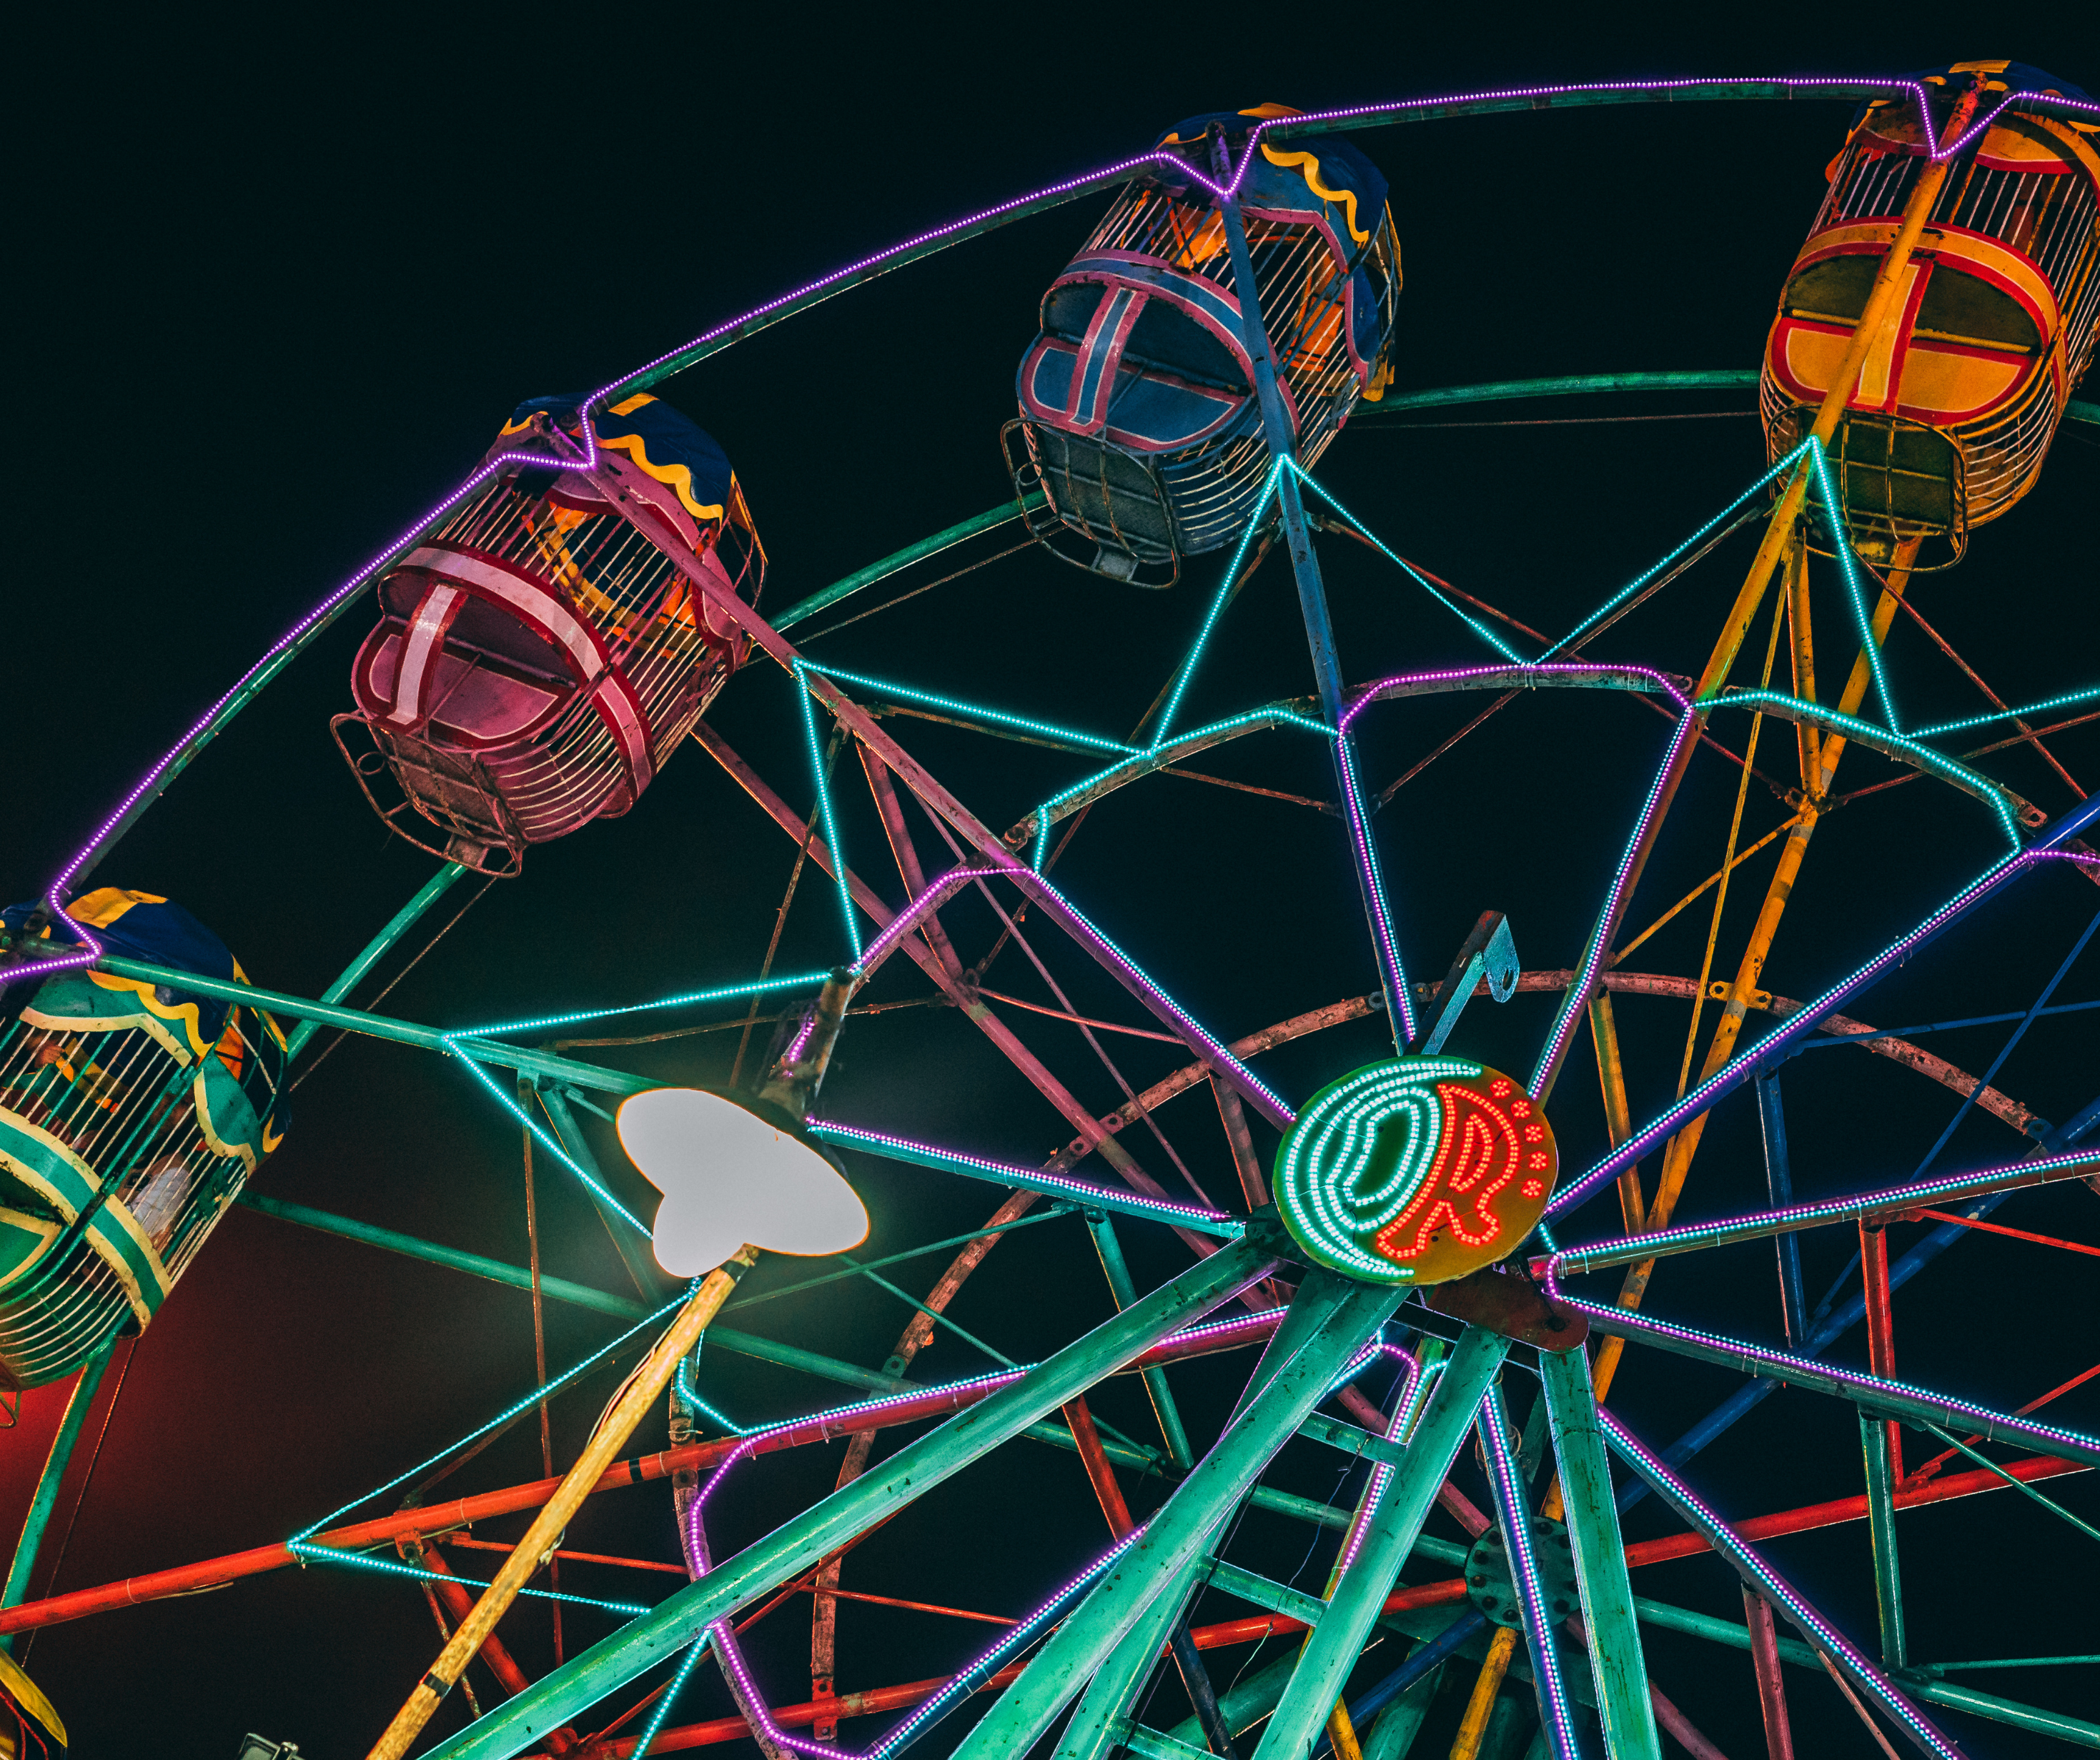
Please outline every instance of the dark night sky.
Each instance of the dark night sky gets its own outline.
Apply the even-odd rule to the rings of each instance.
[[[696,10],[480,11],[179,21],[50,14],[21,38],[29,162],[17,171],[18,372],[38,564],[15,571],[4,648],[9,834],[0,898],[35,894],[145,766],[282,630],[477,460],[523,395],[595,385],[785,288],[911,233],[1149,144],[1180,115],[1273,99],[1308,108],[1542,81],[1696,73],[1873,73],[2009,52],[2092,87],[2065,6],[1982,35],[1950,7],[1811,28],[1771,15],[1426,20],[1405,11],[1031,16],[767,11],[730,21]],[[1647,106],[1410,126],[1355,136],[1388,174],[1402,248],[1401,389],[1611,369],[1751,367],[1847,113],[1842,104]],[[510,1404],[532,1382],[529,1305],[518,1293],[236,1210],[135,1349],[60,1569],[62,1590],[281,1539]],[[1101,209],[1090,199],[1032,219],[806,314],[662,388],[735,459],[770,554],[774,609],[1008,493],[995,443],[1037,299]],[[534,851],[389,995],[385,1007],[443,1025],[642,998],[751,973],[763,954],[793,847],[698,752],[681,757],[630,816]],[[1541,628],[1558,631],[1657,557],[1762,469],[1754,422],[1350,430],[1321,464],[1342,500],[1408,557]],[[76,1752],[227,1759],[242,1731],[346,1760],[370,1740],[435,1651],[430,1616],[400,1582],[340,1570],[289,1572],[55,1629],[28,1653],[75,1734]],[[259,983],[315,994],[430,871],[382,834],[329,740],[368,608],[320,639],[170,793],[96,878],[179,899],[214,926]],[[1225,1037],[1371,988],[1376,981],[1335,819],[1168,777],[1096,811],[1057,870],[1075,899]],[[1434,979],[1484,908],[1507,911],[1524,963],[1570,965],[1668,733],[1630,698],[1559,693],[1520,702],[1396,796],[1377,824],[1414,976]],[[1136,719],[1186,646],[1222,564],[1200,560],[1176,591],[1122,589],[1026,552],[822,640],[835,662],[1116,735]],[[524,1221],[515,1129],[457,1070],[370,1041],[347,1041],[298,1093],[258,1190],[522,1263]],[[2011,702],[2089,684],[2100,651],[2090,517],[2100,441],[2062,439],[2033,495],[1914,595],[1944,636]],[[847,1586],[995,1612],[1020,1612],[1101,1545],[1103,1528],[1070,1456],[1022,1444],[966,1473],[868,1542]],[[1806,997],[1929,912],[1998,853],[1979,805],[1930,781],[1874,794],[1820,832],[1767,974],[1775,991]],[[1899,1366],[1908,1376],[2013,1406],[2088,1368],[2093,1261],[1979,1235],[1909,1285],[1896,1304]],[[2090,1593],[2061,1525],[2012,1494],[1907,1516],[1901,1529],[1914,1655],[1926,1660],[2091,1649]],[[1070,1133],[955,1011],[902,1010],[849,1029],[825,1094],[836,1115],[1040,1158]],[[1877,1025],[2019,1010],[2091,921],[2095,894],[2062,871],[1982,913],[1851,1010]],[[1816,1052],[1789,1067],[1798,1186],[1811,1194],[1902,1177],[1952,1115],[1956,1098],[1893,1063]],[[1841,1406],[1786,1393],[1700,1459],[1694,1478],[1739,1515],[1855,1494],[1854,1420]],[[1032,1360],[1109,1312],[1091,1249],[1070,1221],[1002,1245],[954,1315],[1002,1352]],[[1324,550],[1346,672],[1474,662],[1463,627],[1355,545]],[[1187,721],[1311,688],[1288,571],[1272,561],[1222,626]],[[887,725],[988,823],[1004,827],[1082,772],[1070,755],[893,719]],[[1754,540],[1732,542],[1595,651],[1696,672]],[[1747,1658],[1670,1635],[1647,1634],[1650,1665],[1687,1713],[1732,1756],[1762,1741]],[[844,1610],[840,1686],[911,1680],[953,1667],[985,1629],[865,1607]],[[854,1281],[757,1309],[735,1323],[874,1367],[909,1310]],[[1717,760],[1693,770],[1631,916],[1643,923],[1716,865],[1736,791]],[[764,665],[733,680],[709,719],[799,809],[810,779],[791,695]],[[1768,1340],[1779,1327],[1762,1247],[1677,1263],[1649,1305]],[[965,1232],[997,1195],[857,1160],[880,1252]],[[2078,1111],[2100,1066],[2090,1014],[2038,1024],[1993,1080],[2046,1119]],[[1860,1526],[1776,1545],[1772,1555],[1855,1637],[1873,1629],[1872,1579]],[[724,1498],[718,1551],[753,1538],[829,1487],[838,1447],[772,1456]],[[1693,1364],[1631,1355],[1613,1405],[1660,1444],[1736,1384]],[[1717,1112],[1682,1214],[1747,1208],[1762,1190],[1755,1115],[1745,1098]],[[850,1396],[743,1357],[711,1357],[704,1390],[747,1423],[806,1412]],[[542,1167],[549,1269],[607,1288],[630,1287],[597,1219]],[[588,1551],[675,1556],[668,1496],[642,1490],[595,1500],[571,1530]],[[1449,697],[1367,719],[1367,780],[1385,785],[1480,706]],[[1674,1090],[1683,1005],[1619,1004],[1638,1118]],[[1899,626],[1889,653],[1912,724],[1987,707],[1918,630]],[[1374,1021],[1308,1038],[1262,1060],[1265,1078],[1298,1100],[1381,1050]],[[1327,760],[1312,742],[1251,739],[1207,763],[1217,774],[1325,798]],[[0,1525],[25,1507],[64,1391],[24,1398],[0,1441]],[[1518,1071],[1529,1067],[1548,1005],[1537,997],[1468,1015],[1461,1049]],[[1826,1680],[1790,1670],[1798,1753],[1874,1751]],[[1270,1516],[1249,1516],[1234,1556],[1318,1590],[1330,1548]],[[592,1054],[669,1080],[719,1081],[735,1033]],[[1586,1167],[1604,1146],[1586,1040],[1555,1097],[1567,1164]],[[1733,1579],[1710,1558],[1655,1567],[1638,1591],[1740,1619]],[[779,1701],[807,1696],[799,1602],[760,1627],[753,1656]],[[829,963],[840,952],[832,899],[805,881],[787,926],[782,969]],[[1199,1092],[1163,1116],[1193,1173],[1222,1196],[1225,1146]],[[1012,1018],[1088,1105],[1121,1098],[1068,1029]],[[1130,1005],[1047,931],[1032,938],[1081,1012],[1131,1020]],[[2025,1194],[2000,1215],[2018,1227],[2090,1240],[2093,1193]],[[2089,1714],[2091,1670],[1971,1677],[1983,1690]],[[1492,405],[1454,419],[1740,410],[1744,400]],[[539,1476],[538,1437],[520,1426],[451,1482],[474,1490]],[[1214,1432],[1250,1359],[1177,1371],[1193,1428]],[[844,802],[849,856],[893,900],[900,895],[863,791]],[[614,1322],[574,1308],[548,1313],[549,1359],[567,1363],[612,1335]],[[1695,973],[1706,907],[1688,912],[1630,963]],[[2030,750],[1979,761],[2051,812],[2073,799]],[[602,1375],[554,1409],[557,1452],[579,1447],[613,1379]],[[1339,1457],[1294,1442],[1271,1478],[1322,1498]],[[2018,1151],[2011,1132],[1972,1112],[1942,1165]],[[1185,1263],[1171,1235],[1123,1230],[1141,1287]],[[2032,1736],[1948,1714],[1974,1753],[2057,1752]],[[1769,869],[1742,869],[1723,938],[1730,970]],[[503,1629],[536,1674],[552,1663],[546,1618],[517,1613]],[[1939,1055],[1979,1070],[2003,1027],[1939,1034]],[[2054,748],[2081,784],[2100,774],[2100,737],[2074,729]],[[664,1581],[572,1566],[565,1586],[619,1596]],[[1805,1247],[1812,1298],[1845,1261],[1842,1230]],[[1180,1061],[1168,1047],[1118,1040],[1138,1085]],[[985,1360],[951,1335],[913,1372],[969,1373]],[[949,914],[965,960],[996,926],[980,902]],[[987,981],[1030,1000],[1041,981],[1009,950]],[[1141,1439],[1142,1394],[1122,1382],[1100,1407]],[[674,1721],[722,1714],[711,1665]],[[898,1001],[928,988],[895,961],[869,993]],[[1902,774],[1865,753],[1848,757],[1841,787]],[[2050,1409],[2089,1428],[2100,1414],[2091,1383]],[[2084,1001],[2100,972],[2089,947],[2058,999]],[[1760,768],[1792,768],[1793,740],[1767,726]],[[1786,810],[1753,786],[1745,841]],[[2052,1494],[2096,1517],[2090,1479],[2058,1480]],[[1634,1535],[1670,1531],[1651,1503],[1628,1519]],[[1397,1659],[1389,1639],[1357,1677],[1361,1689]],[[610,1628],[572,1612],[571,1652]]]

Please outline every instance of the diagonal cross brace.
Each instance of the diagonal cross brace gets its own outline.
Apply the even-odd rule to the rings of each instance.
[[[1480,1401],[1509,1348],[1507,1338],[1471,1327],[1451,1356],[1406,1446],[1405,1459],[1365,1517],[1357,1554],[1341,1577],[1264,1734],[1255,1760],[1304,1760],[1337,1700],[1462,1445],[1471,1430]]]
[[[1140,1621],[1150,1621],[1155,1604],[1183,1582],[1188,1569],[1286,1440],[1330,1390],[1335,1379],[1404,1298],[1401,1289],[1354,1283],[1317,1269],[1299,1285],[1288,1319],[1256,1371],[1256,1387],[1219,1440],[1147,1525],[1143,1537],[1117,1560],[955,1751],[955,1760],[1003,1760],[1026,1753]],[[1110,1709],[1096,1696],[1092,1714],[1105,1723]],[[1134,1692],[1144,1677],[1132,1669],[1129,1691]],[[1279,1352],[1288,1332],[1301,1340]]]
[[[1230,1244],[973,1407],[922,1437],[563,1665],[435,1750],[429,1760],[507,1760],[653,1665],[668,1660],[717,1620],[752,1603],[1121,1367],[1168,1333],[1198,1318],[1275,1269],[1277,1261],[1259,1245],[1244,1241]]]

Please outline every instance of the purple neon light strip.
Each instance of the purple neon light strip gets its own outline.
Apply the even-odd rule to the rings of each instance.
[[[1238,1232],[1244,1227],[1239,1219],[1215,1209],[1154,1198],[1148,1195],[1117,1191],[1030,1168],[1004,1163],[878,1131],[814,1118],[807,1120],[810,1129],[821,1137],[876,1152],[892,1151],[908,1159],[949,1166],[1012,1185],[1149,1216],[1157,1220],[1196,1225],[1214,1233],[1222,1224]]]
[[[2100,1170],[2100,1149],[2088,1148],[1836,1198],[1703,1223],[1689,1224],[1560,1250],[1553,1262],[1562,1274],[1577,1275],[1602,1266],[1685,1248],[1728,1244],[1732,1241],[1762,1239],[1774,1234],[2029,1185],[2082,1176],[2090,1170]]]
[[[1785,1613],[1789,1621],[1895,1719],[1913,1741],[1943,1760],[1965,1760],[1961,1751],[1908,1699],[1865,1655],[1850,1643],[1655,1454],[1649,1451],[1608,1410],[1599,1409],[1599,1415],[1608,1442],[1626,1463],[1698,1529],[1732,1564]]]
[[[999,865],[1026,890],[1045,895],[1097,952],[1105,956],[1153,997],[1190,1036],[1213,1062],[1232,1073],[1237,1080],[1266,1101],[1286,1126],[1295,1120],[1295,1112],[1257,1078],[1227,1048],[1184,1010],[1047,879],[1012,856],[1001,856]]]
[[[216,720],[221,712],[274,662],[387,566],[433,524],[510,463],[547,464],[549,454],[506,451],[486,463],[448,495],[430,508],[412,527],[332,592],[268,649],[155,764],[108,816],[46,889],[46,901],[58,916],[93,952],[14,971],[14,979],[87,964],[104,953],[102,945],[64,913],[61,897],[74,875],[93,858],[102,842]],[[594,468],[598,455],[590,422],[585,419],[580,423],[584,444],[580,455],[581,469]]]
[[[1364,809],[1351,739],[1345,730],[1336,736],[1335,744],[1360,885],[1370,914],[1386,992],[1400,1010],[1399,1037],[1403,1046],[1415,1041],[1418,1031],[1408,982],[1387,903],[1384,883]]]
[[[960,866],[930,882],[864,949],[854,970],[857,978],[871,975],[899,941],[955,892],[977,879],[996,873],[995,869]]]
[[[1565,1213],[1695,1116],[1749,1079],[1760,1063],[1815,1030],[1827,1015],[2010,879],[2046,851],[2030,851],[2005,856],[1909,932],[1846,978],[1807,1005],[1608,1155],[1582,1177],[1555,1195],[1544,1212],[1549,1220]]]
[[[1530,1093],[1538,1095],[1553,1078],[1584,1010],[1587,1008],[1602,966],[1624,917],[1634,873],[1649,843],[1670,780],[1677,772],[1688,742],[1696,735],[1701,718],[1688,706],[1681,715],[1661,764],[1651,786],[1597,918],[1575,979],[1564,995],[1557,1018],[1539,1056],[1529,1085]]]
[[[1790,89],[1899,90],[1912,93],[1926,117],[1930,112],[1922,86],[1908,79],[1847,81],[1833,78],[1779,78],[1745,81],[1706,79],[1614,82],[1493,90],[1436,99],[1415,99],[1319,112],[1256,124],[1232,182],[1221,187],[1179,156],[1157,152],[1140,155],[977,212],[858,260],[723,323],[598,390],[582,401],[583,468],[594,468],[598,456],[588,411],[603,399],[673,359],[802,299],[858,277],[907,253],[1066,191],[1074,191],[1151,163],[1170,163],[1177,172],[1222,196],[1236,191],[1265,130],[1445,105],[1608,91],[1665,91],[1745,83],[1769,84]],[[84,965],[101,956],[101,946],[64,914],[57,896],[119,823],[233,699],[276,658],[378,574],[439,518],[509,462],[537,462],[544,455],[508,452],[491,461],[431,508],[392,544],[324,599],[263,655],[146,774],[46,889],[46,900],[92,952],[17,970],[17,979]],[[2036,95],[2010,95],[1992,117],[2017,101],[2093,112],[2100,107]],[[1957,141],[1936,152],[1935,160],[1956,152],[1992,118],[1987,117]]]
[[[1908,77],[1846,79],[1835,77],[1776,78],[1758,77],[1734,81],[1710,78],[1643,81],[1617,81],[1498,90],[1432,99],[1415,99],[1321,111],[1264,121],[1251,134],[1247,156],[1235,172],[1232,187],[1236,189],[1262,132],[1271,128],[1304,129],[1306,125],[1413,109],[1493,101],[1619,91],[1649,92],[1686,90],[1728,85],[1771,85],[1793,90],[1838,89],[1840,92],[1903,91],[1911,95],[1930,133],[1930,109],[1924,86]],[[2040,93],[2009,94],[1996,109],[1952,143],[1942,145],[1930,155],[1930,163],[1952,156],[2006,108],[2016,103],[2051,105],[2100,116],[2100,105]]]
[[[1476,1426],[1483,1442],[1500,1516],[1505,1547],[1520,1593],[1538,1694],[1556,1760],[1582,1760],[1579,1743],[1553,1637],[1553,1621],[1548,1613],[1538,1575],[1530,1518],[1517,1468],[1508,1451],[1509,1419],[1501,1387],[1498,1382],[1489,1386]]]
[[[1749,1365],[1759,1364],[1796,1371],[1832,1384],[1838,1396],[1871,1402],[1875,1393],[1894,1394],[1946,1407],[1950,1423],[1965,1419],[1986,1427],[1995,1439],[2018,1439],[2046,1454],[2058,1454],[2068,1447],[2088,1459],[2100,1453],[2100,1436],[2042,1424],[1909,1384],[1836,1367],[1815,1360],[1768,1349],[1722,1335],[1657,1319],[1648,1313],[1591,1302],[1566,1294],[1560,1282],[1560,1268],[1557,1254],[1545,1267],[1542,1280],[1551,1299],[1582,1312],[1611,1332],[1682,1342],[1721,1350],[1743,1359],[1745,1372],[1756,1373]]]
[[[1404,1442],[1418,1413],[1418,1397],[1427,1393],[1427,1380],[1418,1357],[1401,1346],[1382,1341],[1374,1348],[1374,1353],[1398,1359],[1404,1364],[1405,1380],[1385,1434],[1387,1441]],[[1334,1576],[1337,1582],[1355,1561],[1370,1525],[1382,1509],[1383,1497],[1395,1474],[1392,1466],[1380,1461],[1374,1464],[1335,1566]]]
[[[708,1635],[724,1666],[733,1676],[741,1704],[768,1740],[797,1753],[845,1760],[884,1760],[902,1749],[968,1693],[1007,1657],[1025,1646],[1073,1599],[1142,1536],[1142,1525],[1120,1540],[1012,1628],[869,1749],[857,1753],[788,1733],[773,1718],[766,1700],[745,1661],[729,1617],[711,1625]],[[696,1579],[705,1576],[710,1564],[704,1520],[706,1503],[735,1467],[753,1454],[766,1431],[744,1438],[727,1453],[687,1506],[682,1537],[688,1571]],[[820,1415],[827,1418],[862,1414],[922,1397],[917,1392],[858,1403]],[[1025,1371],[1017,1370],[947,1385],[952,1388],[995,1388],[1018,1380]],[[805,1419],[770,1427],[773,1431],[788,1428],[810,1421]]]

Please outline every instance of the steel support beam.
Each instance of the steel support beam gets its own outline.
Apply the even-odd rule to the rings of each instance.
[[[462,865],[448,861],[375,935],[322,994],[322,1002],[338,1003],[410,927],[467,871]],[[289,1064],[320,1029],[320,1021],[304,1019],[288,1035],[286,1059]]]
[[[1445,1368],[1407,1443],[1405,1459],[1364,1517],[1356,1555],[1343,1573],[1256,1751],[1255,1760],[1303,1760],[1331,1712],[1410,1551],[1508,1349],[1508,1340],[1480,1328],[1467,1328]]]
[[[1893,1498],[1895,1480],[1888,1437],[1894,1424],[1862,1411],[1858,1416],[1864,1457],[1869,1529],[1882,1658],[1886,1667],[1899,1670],[1907,1661]]]
[[[1355,1283],[1316,1269],[1301,1283],[1286,1320],[1258,1366],[1251,1392],[1215,1445],[1147,1525],[1143,1536],[1116,1561],[956,1750],[955,1760],[1018,1757],[1041,1736],[1151,1606],[1175,1585],[1290,1436],[1326,1395],[1335,1375],[1398,1305],[1404,1291]]]
[[[63,1412],[29,1506],[3,1587],[0,1587],[0,1609],[20,1605],[27,1596],[30,1577],[69,1462],[116,1346],[117,1338],[113,1334],[82,1363]],[[11,1633],[0,1635],[0,1648],[11,1652],[14,1638]]]
[[[1276,472],[1273,486],[1310,651],[1321,718],[1334,732],[1333,759],[1350,826],[1357,875],[1386,999],[1388,1019],[1398,1046],[1412,1036],[1413,1016],[1402,965],[1391,935],[1383,885],[1355,773],[1350,736],[1343,722],[1343,681],[1321,571],[1302,502],[1292,420],[1283,399],[1237,195],[1228,192],[1217,201],[1229,252],[1244,345],[1251,363],[1265,441]],[[1223,135],[1213,139],[1213,162],[1221,176],[1229,176]]]
[[[1538,1362],[1585,1623],[1589,1635],[1589,1653],[1608,1753],[1617,1760],[1660,1760],[1660,1749],[1602,1431],[1585,1354],[1579,1349],[1562,1353],[1539,1352]]]
[[[1779,1077],[1776,1072],[1761,1073],[1756,1082],[1769,1201],[1775,1210],[1786,1209],[1793,1204],[1789,1159]],[[1807,1337],[1807,1310],[1798,1245],[1790,1232],[1774,1236],[1785,1338],[1789,1349],[1801,1349]]]
[[[435,1751],[431,1760],[490,1760],[517,1753],[645,1670],[685,1648],[709,1625],[773,1590],[896,1508],[901,1508],[1066,1402],[1173,1331],[1192,1322],[1274,1269],[1277,1260],[1257,1244],[1231,1243],[1011,1384],[915,1441],[551,1674]]]
[[[1189,1442],[1162,1368],[1145,1370],[1142,1375],[1169,1454],[1176,1467],[1185,1471],[1193,1464]],[[1110,1219],[1105,1214],[1088,1213],[1086,1220],[1118,1309],[1130,1307],[1136,1300],[1135,1286]],[[1230,1094],[1230,1089],[1220,1088],[1220,1094]]]
[[[1781,1674],[1772,1606],[1765,1597],[1746,1585],[1742,1590],[1769,1760],[1794,1760],[1789,1714]]]

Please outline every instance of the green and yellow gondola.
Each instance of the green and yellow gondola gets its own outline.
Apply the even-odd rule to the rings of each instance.
[[[148,1325],[235,1196],[280,1138],[285,1036],[267,1014],[146,981],[76,967],[15,983],[0,994],[0,1385],[14,1390],[43,1385],[67,1375],[114,1333]],[[65,913],[113,953],[212,977],[246,981],[225,945],[184,909],[155,895],[102,887],[72,900]],[[66,930],[39,907],[22,904],[2,913],[13,963],[33,961]]]

